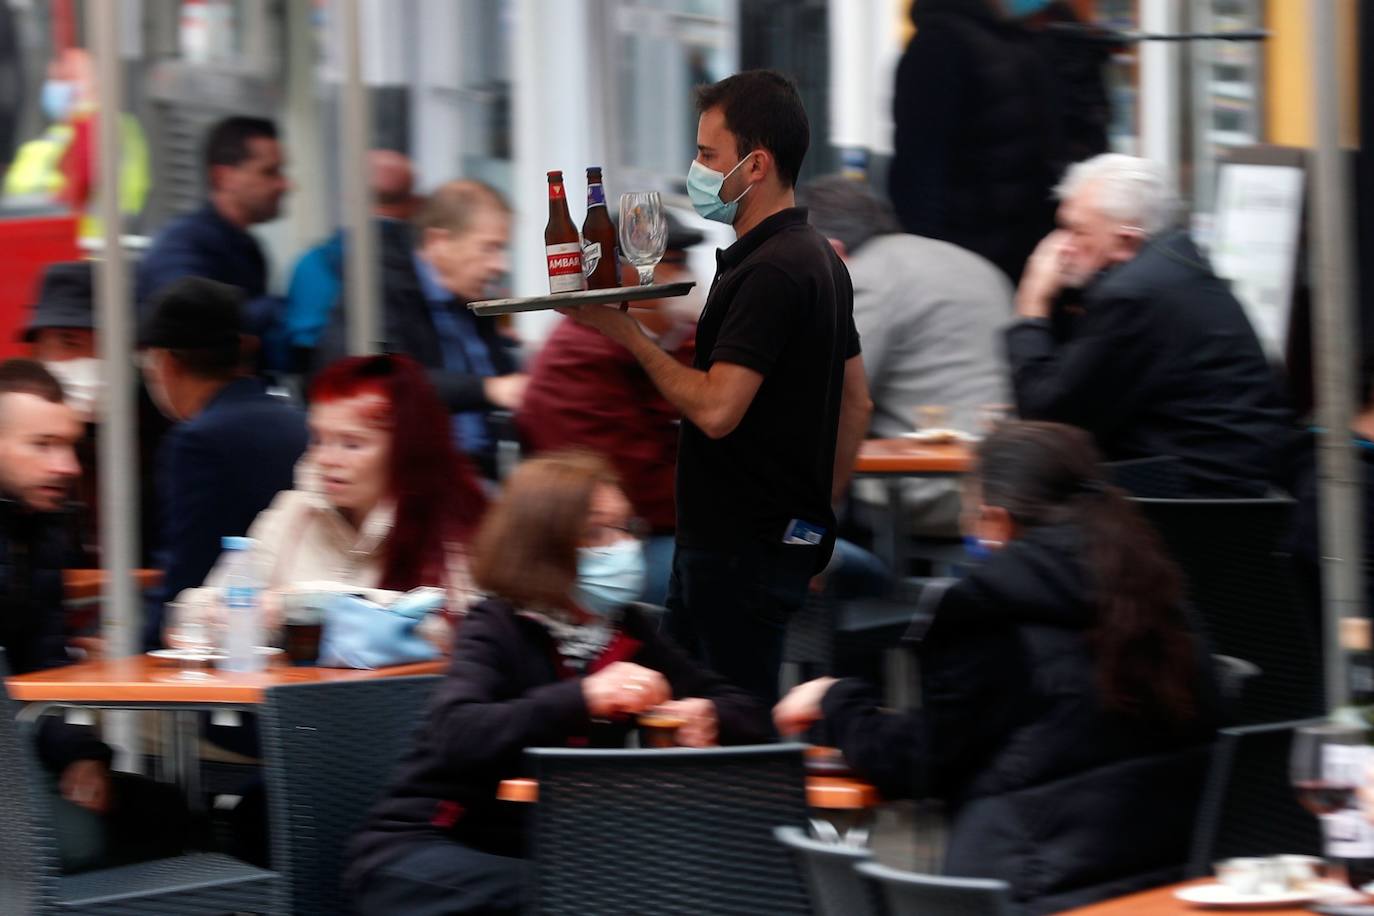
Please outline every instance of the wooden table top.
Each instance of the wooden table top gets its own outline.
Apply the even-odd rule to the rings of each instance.
[[[1196,916],[1203,913],[1220,911],[1213,909],[1206,909],[1177,899],[1173,893],[1180,888],[1213,883],[1214,879],[1206,878],[1152,889],[1065,912],[1062,916],[1153,916]],[[1293,907],[1236,909],[1228,907],[1226,912],[1247,913],[1263,913],[1269,916],[1295,916],[1299,914],[1312,914],[1306,905]]]
[[[444,673],[445,662],[439,661],[367,670],[303,667],[279,664],[257,673],[230,673],[211,668],[212,681],[179,681],[174,678],[180,669],[177,663],[145,656],[92,661],[7,678],[5,687],[15,701],[102,705],[135,704],[260,705],[268,688],[288,684],[374,679],[382,677]]]
[[[100,568],[80,568],[63,570],[64,596],[68,601],[100,598],[105,580],[105,571]],[[133,571],[140,589],[146,590],[159,584],[163,577],[162,571],[154,569],[137,569]]]
[[[973,452],[970,443],[961,442],[938,444],[923,444],[910,439],[867,439],[861,444],[855,466],[855,473],[859,475],[918,476],[956,476],[969,472],[973,463]]]
[[[809,806],[817,809],[858,811],[874,807],[881,801],[874,786],[856,779],[844,777],[825,777],[807,776],[807,796]],[[528,778],[504,779],[498,787],[497,798],[506,801],[529,803],[538,801],[538,781]]]

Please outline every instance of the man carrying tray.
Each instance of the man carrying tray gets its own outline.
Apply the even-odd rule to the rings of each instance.
[[[689,171],[688,191],[701,216],[733,225],[739,241],[717,254],[718,268],[699,326],[693,367],[680,364],[618,307],[597,305],[565,310],[579,323],[596,328],[631,352],[666,399],[684,415],[678,452],[676,549],[667,603],[673,636],[709,666],[766,700],[775,700],[787,618],[803,604],[810,578],[826,565],[836,536],[832,500],[843,493],[871,408],[852,312],[853,293],[847,271],[826,240],[808,225],[805,211],[795,206],[794,185],[809,142],[809,122],[793,82],[773,71],[748,71],[699,90],[698,154]]]

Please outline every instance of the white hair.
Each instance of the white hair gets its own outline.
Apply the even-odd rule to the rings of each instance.
[[[1167,168],[1155,161],[1123,154],[1105,153],[1070,166],[1054,193],[1060,201],[1076,195],[1089,185],[1099,189],[1093,206],[1106,216],[1126,226],[1140,230],[1145,236],[1152,237],[1172,227],[1180,204]]]

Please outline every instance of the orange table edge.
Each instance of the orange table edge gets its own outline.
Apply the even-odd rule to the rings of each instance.
[[[101,597],[105,579],[105,571],[100,568],[75,568],[63,570],[64,598],[68,601],[84,601]],[[145,591],[161,583],[163,576],[162,570],[152,569],[137,569],[132,571],[140,590]]]
[[[127,658],[99,660],[9,677],[6,681],[7,692],[17,702],[120,707],[121,703],[141,706],[172,705],[222,705],[249,706],[262,704],[267,688],[289,684],[358,680],[407,675],[442,674],[446,662],[439,661],[375,669],[345,669],[275,665],[256,673],[232,673],[215,670],[211,682],[181,682],[174,680],[178,665],[145,656]]]
[[[807,777],[807,801],[811,808],[827,810],[865,810],[876,806],[879,802],[878,793],[873,786],[857,780],[839,777]],[[525,803],[538,801],[539,788],[536,780],[528,778],[503,779],[498,788],[497,795],[498,800]]]
[[[972,447],[965,443],[923,444],[908,439],[874,439],[861,442],[853,473],[860,475],[921,476],[956,476],[969,472],[973,463]]]

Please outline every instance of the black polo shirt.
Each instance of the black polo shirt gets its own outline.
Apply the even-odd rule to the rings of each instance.
[[[752,544],[780,544],[793,518],[826,530],[826,555],[836,527],[830,499],[845,361],[859,353],[859,339],[852,319],[853,293],[848,272],[825,238],[808,225],[806,209],[792,208],[770,216],[727,249],[717,252],[718,269],[697,329],[695,367],[704,371],[719,360],[761,372],[764,381],[735,431],[715,441],[688,420],[682,422],[677,471],[677,541],[685,546],[725,550]]]

